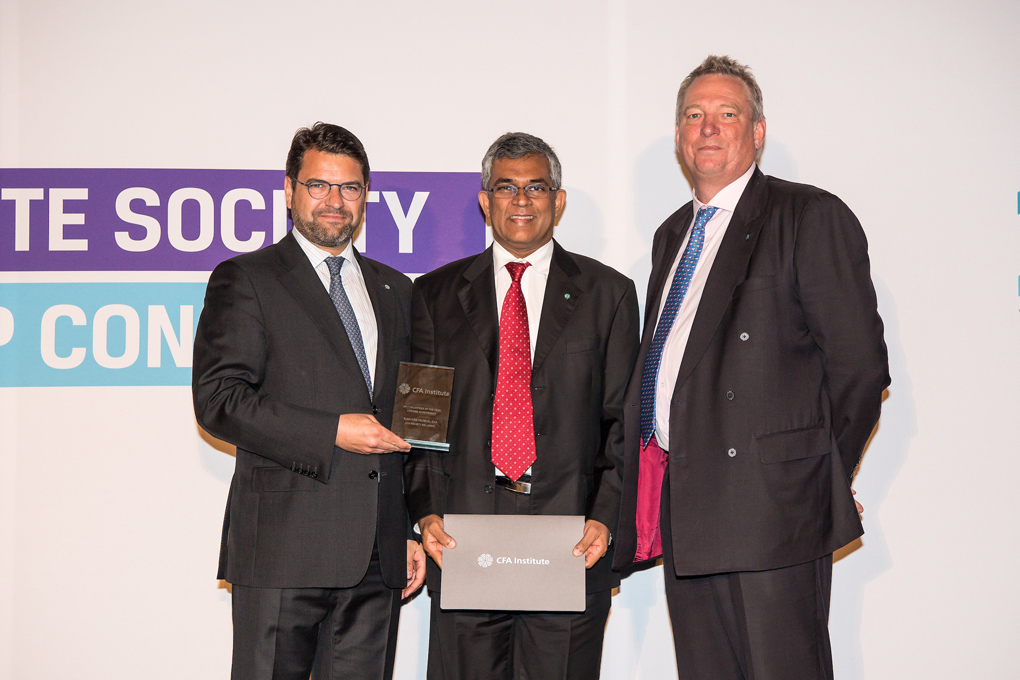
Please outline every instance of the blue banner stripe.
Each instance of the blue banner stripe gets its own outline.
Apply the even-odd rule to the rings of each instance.
[[[0,387],[190,385],[193,339],[205,292],[206,283],[19,283],[0,285]]]

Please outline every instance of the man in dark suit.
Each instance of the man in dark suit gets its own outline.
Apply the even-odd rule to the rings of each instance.
[[[727,57],[712,56],[685,79],[678,94],[676,144],[694,188],[694,200],[670,216],[655,234],[642,345],[626,399],[626,474],[615,567],[662,555],[680,679],[796,680],[833,677],[827,625],[833,552],[864,533],[849,484],[880,411],[883,390],[889,383],[887,354],[870,271],[865,236],[856,218],[838,198],[819,189],[764,176],[754,164],[766,136],[760,89],[748,69]]]
[[[218,576],[232,584],[234,631],[232,679],[307,679],[314,665],[316,678],[391,678],[400,600],[422,584],[425,558],[416,541],[408,540],[409,525],[402,490],[402,459],[409,446],[389,430],[398,362],[410,358],[410,282],[402,273],[357,254],[350,239],[363,218],[369,174],[368,158],[360,141],[343,127],[319,123],[296,132],[287,160],[285,196],[295,228],[276,245],[223,262],[211,274],[194,347],[193,395],[197,421],[211,434],[237,446],[236,464],[228,498]]]
[[[594,260],[567,252],[552,239],[554,225],[565,205],[559,160],[545,141],[523,133],[507,133],[492,145],[483,160],[480,204],[492,229],[494,245],[482,253],[447,265],[415,280],[413,295],[413,353],[415,361],[455,367],[448,453],[413,451],[405,466],[411,517],[420,528],[428,559],[427,585],[433,594],[428,665],[429,680],[466,680],[472,678],[591,679],[599,676],[603,637],[613,588],[620,581],[611,570],[611,535],[617,523],[621,477],[623,395],[638,346],[638,312],[634,285],[628,278]],[[444,513],[584,515],[587,520],[574,552],[588,567],[586,610],[581,614],[492,611],[444,611],[438,606],[443,550],[457,549],[455,539],[444,532]]]

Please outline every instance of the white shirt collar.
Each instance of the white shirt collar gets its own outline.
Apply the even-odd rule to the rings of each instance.
[[[494,268],[497,273],[509,262],[528,262],[532,266],[528,269],[547,275],[550,267],[553,249],[553,239],[549,241],[525,258],[517,258],[508,251],[497,242],[492,241]]]
[[[295,228],[291,230],[296,240],[314,268],[318,268],[328,257],[332,257],[332,254],[323,250],[311,242],[298,230]],[[353,246],[353,237],[348,242],[341,254],[349,263],[353,265],[354,269],[360,272],[360,267],[355,256]]]
[[[692,187],[692,194],[695,214],[703,205],[708,205],[731,212],[735,211],[738,202],[746,186],[754,172],[756,164],[752,163],[743,175],[742,175],[718,192],[707,204],[701,202]]]

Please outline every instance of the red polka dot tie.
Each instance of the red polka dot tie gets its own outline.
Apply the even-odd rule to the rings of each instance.
[[[530,390],[531,374],[531,350],[527,311],[520,280],[529,263],[510,262],[505,265],[513,280],[503,302],[499,326],[499,356],[492,431],[492,463],[511,480],[518,480],[536,459],[533,407]]]

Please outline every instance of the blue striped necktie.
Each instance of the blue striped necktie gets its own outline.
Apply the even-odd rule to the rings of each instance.
[[[342,282],[341,269],[346,261],[341,255],[334,257],[327,257],[325,261],[330,272],[330,285],[329,294],[341,318],[356,356],[371,399],[373,394],[371,376],[360,328],[355,314]]]

